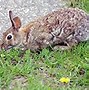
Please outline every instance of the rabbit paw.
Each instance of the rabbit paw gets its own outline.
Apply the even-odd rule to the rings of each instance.
[[[67,50],[72,48],[68,46],[64,46],[58,45],[54,47],[53,50],[57,50],[61,49],[62,50]]]

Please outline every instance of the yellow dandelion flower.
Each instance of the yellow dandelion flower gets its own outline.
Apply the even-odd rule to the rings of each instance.
[[[61,77],[59,81],[63,83],[69,83],[70,82],[70,78],[66,77],[67,78],[63,77],[62,78]]]

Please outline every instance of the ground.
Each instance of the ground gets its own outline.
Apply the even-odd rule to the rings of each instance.
[[[89,42],[84,42],[86,43],[80,43],[79,45],[75,47],[71,50],[62,51],[60,50],[54,51],[47,49],[43,49],[39,54],[37,53],[30,52],[30,50],[24,51],[16,49],[12,49],[9,51],[8,52],[4,51],[0,52],[0,85],[2,89],[3,90],[40,90],[61,90],[88,90],[89,82]],[[66,82],[61,82],[60,79],[64,77],[65,78],[69,78],[70,80],[70,82],[64,83]]]

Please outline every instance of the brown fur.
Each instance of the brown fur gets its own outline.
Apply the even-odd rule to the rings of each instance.
[[[13,29],[13,26],[9,29],[3,34],[3,44],[7,46],[7,49],[10,44],[13,46],[20,46],[26,48],[26,49],[37,50],[50,46],[54,46],[59,44],[64,43],[71,47],[75,45],[76,44],[81,41],[85,41],[87,36],[89,36],[85,34],[88,32],[89,35],[89,29],[89,28],[87,28],[89,25],[87,22],[88,22],[88,18],[87,20],[88,15],[83,11],[79,9],[73,8],[65,8],[61,9],[57,10],[59,11],[55,11],[43,17],[39,18],[38,19],[31,22],[27,25],[21,28],[19,27],[21,27],[21,23],[20,19],[15,17],[16,19],[11,18],[13,24],[14,23],[15,23],[15,27],[17,28]],[[10,33],[12,33],[14,37],[13,39],[8,41],[4,38]]]

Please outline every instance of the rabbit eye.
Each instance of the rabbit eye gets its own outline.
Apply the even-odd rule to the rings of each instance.
[[[10,34],[8,35],[7,36],[7,40],[10,40],[14,37],[12,36],[14,35]]]
[[[12,39],[12,35],[10,35],[6,38],[9,40]]]

